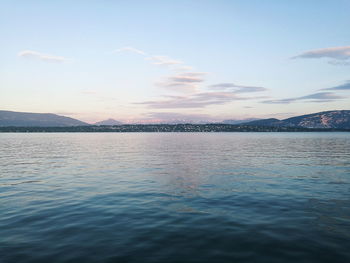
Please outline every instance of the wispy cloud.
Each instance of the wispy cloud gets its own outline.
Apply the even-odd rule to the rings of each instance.
[[[204,79],[201,77],[203,76],[197,73],[184,73],[182,74],[170,77],[169,78],[170,81],[178,83],[196,83],[203,82]]]
[[[211,105],[220,105],[228,103],[233,101],[244,100],[260,99],[263,97],[239,97],[236,93],[228,91],[223,91],[219,92],[203,92],[197,93],[187,96],[168,96],[164,98],[166,99],[160,100],[142,102],[136,103],[146,105],[151,108],[161,108],[165,109],[176,108],[200,108],[205,107]]]
[[[158,65],[165,66],[176,65],[183,64],[183,62],[179,60],[173,59],[167,56],[152,56],[147,58],[147,60],[149,60],[153,61],[153,64]]]
[[[162,80],[155,81],[155,85],[172,90],[178,92],[183,92],[187,93],[190,91],[192,92],[198,88],[197,84],[204,81],[200,76],[204,75],[204,73],[188,72],[192,67],[185,65],[183,61],[171,58],[172,57],[161,55],[152,55],[148,54],[142,50],[132,47],[123,47],[113,51],[113,53],[130,52],[142,55],[144,59],[150,61],[152,64],[166,67],[173,71],[175,75],[167,77]]]
[[[259,92],[265,91],[269,90],[263,87],[249,86],[238,85],[233,83],[220,83],[218,84],[217,84],[209,86],[211,88],[223,90],[233,90],[237,93],[242,93]]]
[[[172,91],[188,93],[189,92],[194,92],[198,88],[198,84],[204,81],[203,76],[207,73],[197,72],[187,72],[193,68],[186,65],[183,61],[171,58],[172,57],[161,55],[151,55],[139,49],[132,47],[124,47],[118,49],[114,51],[114,53],[125,52],[131,52],[139,54],[144,56],[145,60],[149,61],[155,65],[166,67],[172,71],[174,75],[169,76],[155,82],[155,85],[163,88],[167,88]]]
[[[132,47],[123,47],[113,51],[113,53],[128,52],[135,53],[144,56],[146,60],[150,61],[155,65],[164,66],[181,65],[185,63],[179,60],[175,59],[174,59],[168,56],[162,55],[151,55],[142,50]],[[186,66],[181,66],[184,67]]]
[[[58,63],[68,62],[70,59],[60,56],[46,54],[39,52],[31,50],[24,50],[22,51],[21,51],[17,54],[18,56],[23,58],[41,60],[41,61]]]
[[[113,51],[113,53],[128,52],[130,52],[138,54],[145,56],[147,56],[147,53],[139,49],[131,47],[124,47],[117,49]]]
[[[296,56],[292,57],[293,59],[300,58],[315,58],[313,59],[322,58],[329,58],[334,59],[328,63],[335,65],[350,65],[349,61],[346,60],[350,60],[350,46],[344,46],[342,47],[335,47],[319,49],[307,51],[300,54]]]
[[[348,80],[345,84],[339,85],[334,87],[322,89],[320,90],[330,90],[334,91],[332,90],[339,91],[350,90],[350,80]]]
[[[294,102],[303,101],[319,103],[321,103],[333,101],[345,98],[344,96],[340,96],[335,94],[332,92],[318,92],[320,93],[316,93],[304,96],[298,97],[289,98],[272,100],[268,100],[262,101],[262,103],[271,104],[289,104]]]
[[[193,67],[185,65],[183,66],[177,67],[176,70],[179,71],[192,71],[193,69]]]
[[[187,73],[182,73],[167,77],[165,80],[157,83],[155,83],[159,86],[167,88],[175,88],[179,91],[188,91],[192,90],[193,91],[197,89],[198,88],[198,84],[202,83],[204,80],[204,76],[208,73],[202,72],[185,72]]]
[[[137,53],[143,55],[145,59],[152,62],[152,64],[168,67],[173,73],[173,74],[155,82],[157,86],[167,89],[169,91],[177,92],[177,94],[182,94],[182,96],[166,96],[158,100],[135,103],[146,105],[151,108],[161,108],[165,109],[178,108],[198,108],[205,107],[209,105],[218,105],[228,103],[235,100],[239,100],[263,98],[264,97],[248,97],[246,98],[236,95],[242,93],[250,93],[267,91],[267,89],[263,87],[237,85],[233,83],[221,83],[209,86],[209,91],[204,91],[200,92],[200,86],[205,80],[205,76],[209,73],[205,72],[194,72],[192,67],[188,66],[182,61],[166,56],[150,55],[143,51],[132,47],[126,47],[115,50],[115,52],[120,52],[127,51]]]

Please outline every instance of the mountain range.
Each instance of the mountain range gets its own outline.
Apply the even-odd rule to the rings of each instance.
[[[273,118],[267,119],[261,119],[229,120],[222,121],[223,124],[234,125],[254,126],[259,127],[291,127],[314,128],[327,128],[346,129],[350,129],[350,110],[334,110],[298,116],[281,120]],[[20,127],[58,127],[81,126],[87,126],[91,124],[75,119],[50,113],[32,113],[8,111],[0,111],[0,127],[7,127],[11,126]],[[98,126],[105,125],[109,126],[118,125],[122,125],[122,123],[113,119],[109,119],[93,124]]]

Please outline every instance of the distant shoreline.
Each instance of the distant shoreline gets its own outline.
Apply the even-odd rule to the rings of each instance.
[[[119,133],[126,132],[168,132],[166,133],[173,132],[350,132],[350,129],[324,128],[314,128],[292,127],[272,127],[240,125],[220,124],[128,124],[126,125],[104,126],[79,126],[57,127],[17,127],[13,126],[7,127],[0,127],[0,133],[37,133],[66,132],[72,133],[81,132],[91,133],[96,132],[115,132]]]

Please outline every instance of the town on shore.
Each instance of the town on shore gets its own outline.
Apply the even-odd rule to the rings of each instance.
[[[58,127],[0,127],[0,132],[318,132],[341,131],[350,131],[350,129],[324,128],[313,128],[291,127],[271,127],[259,126],[241,125],[219,124],[127,124],[129,125],[99,126],[80,126]]]

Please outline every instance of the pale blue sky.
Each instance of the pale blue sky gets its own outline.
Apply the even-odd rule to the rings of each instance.
[[[283,117],[326,110],[350,108],[350,18],[350,0],[248,1],[92,1],[28,1],[0,1],[0,23],[1,41],[0,64],[0,109],[7,110],[35,112],[52,112],[91,122],[109,118],[113,118],[124,121],[188,119],[198,120],[205,119],[215,120],[254,117]]]

